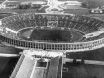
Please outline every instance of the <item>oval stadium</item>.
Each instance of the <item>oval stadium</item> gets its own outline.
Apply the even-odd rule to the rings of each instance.
[[[65,0],[1,0],[0,9],[0,78],[104,78],[104,5],[104,1],[98,0]]]
[[[85,17],[87,16],[82,16],[66,14],[56,14],[38,13],[31,13],[29,14],[25,14],[15,15],[3,18],[4,19],[1,19],[2,24],[0,27],[1,27],[0,34],[1,32],[0,39],[1,41],[7,45],[14,46],[18,48],[25,48],[23,49],[30,48],[37,49],[54,50],[64,50],[70,52],[86,51],[91,50],[97,49],[103,47],[104,43],[103,34],[104,33],[103,28],[104,22],[93,18]]]
[[[18,54],[21,54],[21,55],[14,69],[11,74],[10,78],[44,78],[104,78],[103,73],[104,71],[102,66],[104,65],[103,58],[104,57],[99,58],[98,52],[100,53],[103,51],[104,43],[104,22],[100,20],[93,18],[88,17],[86,16],[82,16],[74,14],[69,14],[49,13],[25,13],[23,14],[19,14],[6,17],[1,19],[0,22],[0,39],[1,43],[7,46],[15,47],[16,48],[23,49],[23,51],[24,52]],[[95,68],[93,70],[93,66],[94,64]],[[92,55],[96,53],[96,56]],[[16,53],[18,57],[18,55],[17,51]],[[95,70],[99,70],[95,72],[94,73]],[[81,53],[85,53],[85,55],[83,54]],[[94,74],[97,73],[99,74]]]

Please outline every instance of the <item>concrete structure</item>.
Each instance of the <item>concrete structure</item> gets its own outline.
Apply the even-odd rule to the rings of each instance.
[[[31,52],[24,51],[24,52],[21,56],[12,74],[10,77],[11,78],[62,78],[61,75],[62,77],[61,73],[62,75],[62,58],[58,56],[53,58],[52,56],[50,60],[48,56],[45,56],[48,58],[44,58],[42,56],[38,56],[35,54],[36,55],[31,55]],[[38,57],[42,57],[42,58],[38,58]],[[35,51],[34,51],[32,52],[37,52]]]
[[[63,9],[58,6],[64,2],[60,2],[57,0],[46,0],[48,1],[47,4],[47,5],[50,7],[45,10],[47,14],[48,13],[59,13],[57,12],[62,13],[63,13]]]
[[[52,51],[48,51],[50,52],[43,50],[24,50],[13,72],[10,77],[11,78],[64,78],[68,77],[69,78],[70,76],[69,72],[72,72],[70,71],[73,70],[70,67],[71,65],[72,64],[77,66],[76,62],[77,63],[78,61],[80,66],[81,63],[81,66],[84,64],[92,65],[96,65],[101,66],[99,65],[104,65],[104,62],[102,61],[87,60],[81,59],[73,59],[75,60],[67,58],[66,59],[66,55],[62,52],[56,51],[58,52]],[[77,71],[81,71],[76,73],[80,73],[80,72],[84,74],[84,77],[85,78],[85,76],[88,76],[88,73],[86,71],[87,69],[83,67],[81,67],[79,66],[81,69],[81,70],[75,70]],[[85,70],[82,70],[83,68]],[[81,78],[83,76],[82,74]],[[71,69],[71,70],[69,70],[70,68]],[[64,75],[67,74],[69,75]]]
[[[52,12],[53,13],[53,9],[57,9],[57,11],[54,11],[54,13],[61,12],[59,13],[64,13],[64,11],[62,10],[67,9],[83,9],[79,6],[81,6],[81,2],[75,1],[65,1],[51,0],[47,0],[47,5],[50,7],[46,9],[46,13],[51,13]]]

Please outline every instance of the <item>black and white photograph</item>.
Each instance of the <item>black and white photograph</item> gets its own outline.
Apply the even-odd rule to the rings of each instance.
[[[0,78],[104,78],[104,0],[0,0]]]

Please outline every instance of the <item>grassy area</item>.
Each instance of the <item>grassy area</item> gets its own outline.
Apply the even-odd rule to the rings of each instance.
[[[20,1],[18,0],[8,0],[11,1]]]
[[[68,72],[63,72],[63,76],[62,74],[63,78],[104,78],[104,66],[95,65],[83,64],[78,63],[80,64],[76,63],[78,64],[76,64],[70,63],[66,65],[66,67],[68,68]],[[62,65],[64,66],[65,66],[65,65]]]
[[[4,0],[0,0],[1,1],[6,1]]]
[[[0,0],[0,5],[2,3]]]
[[[17,9],[2,9],[1,11],[0,9],[0,13],[6,12],[9,13],[7,12],[12,12],[21,13],[19,14],[24,13],[32,13],[36,12],[36,9],[21,9],[23,10]]]

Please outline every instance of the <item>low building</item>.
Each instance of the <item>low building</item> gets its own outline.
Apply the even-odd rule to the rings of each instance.
[[[94,14],[104,14],[104,10],[99,8],[95,8],[97,9],[91,9],[90,8],[89,13]]]
[[[7,2],[4,4],[6,8],[11,8],[9,9],[16,8],[19,6],[20,2]]]

